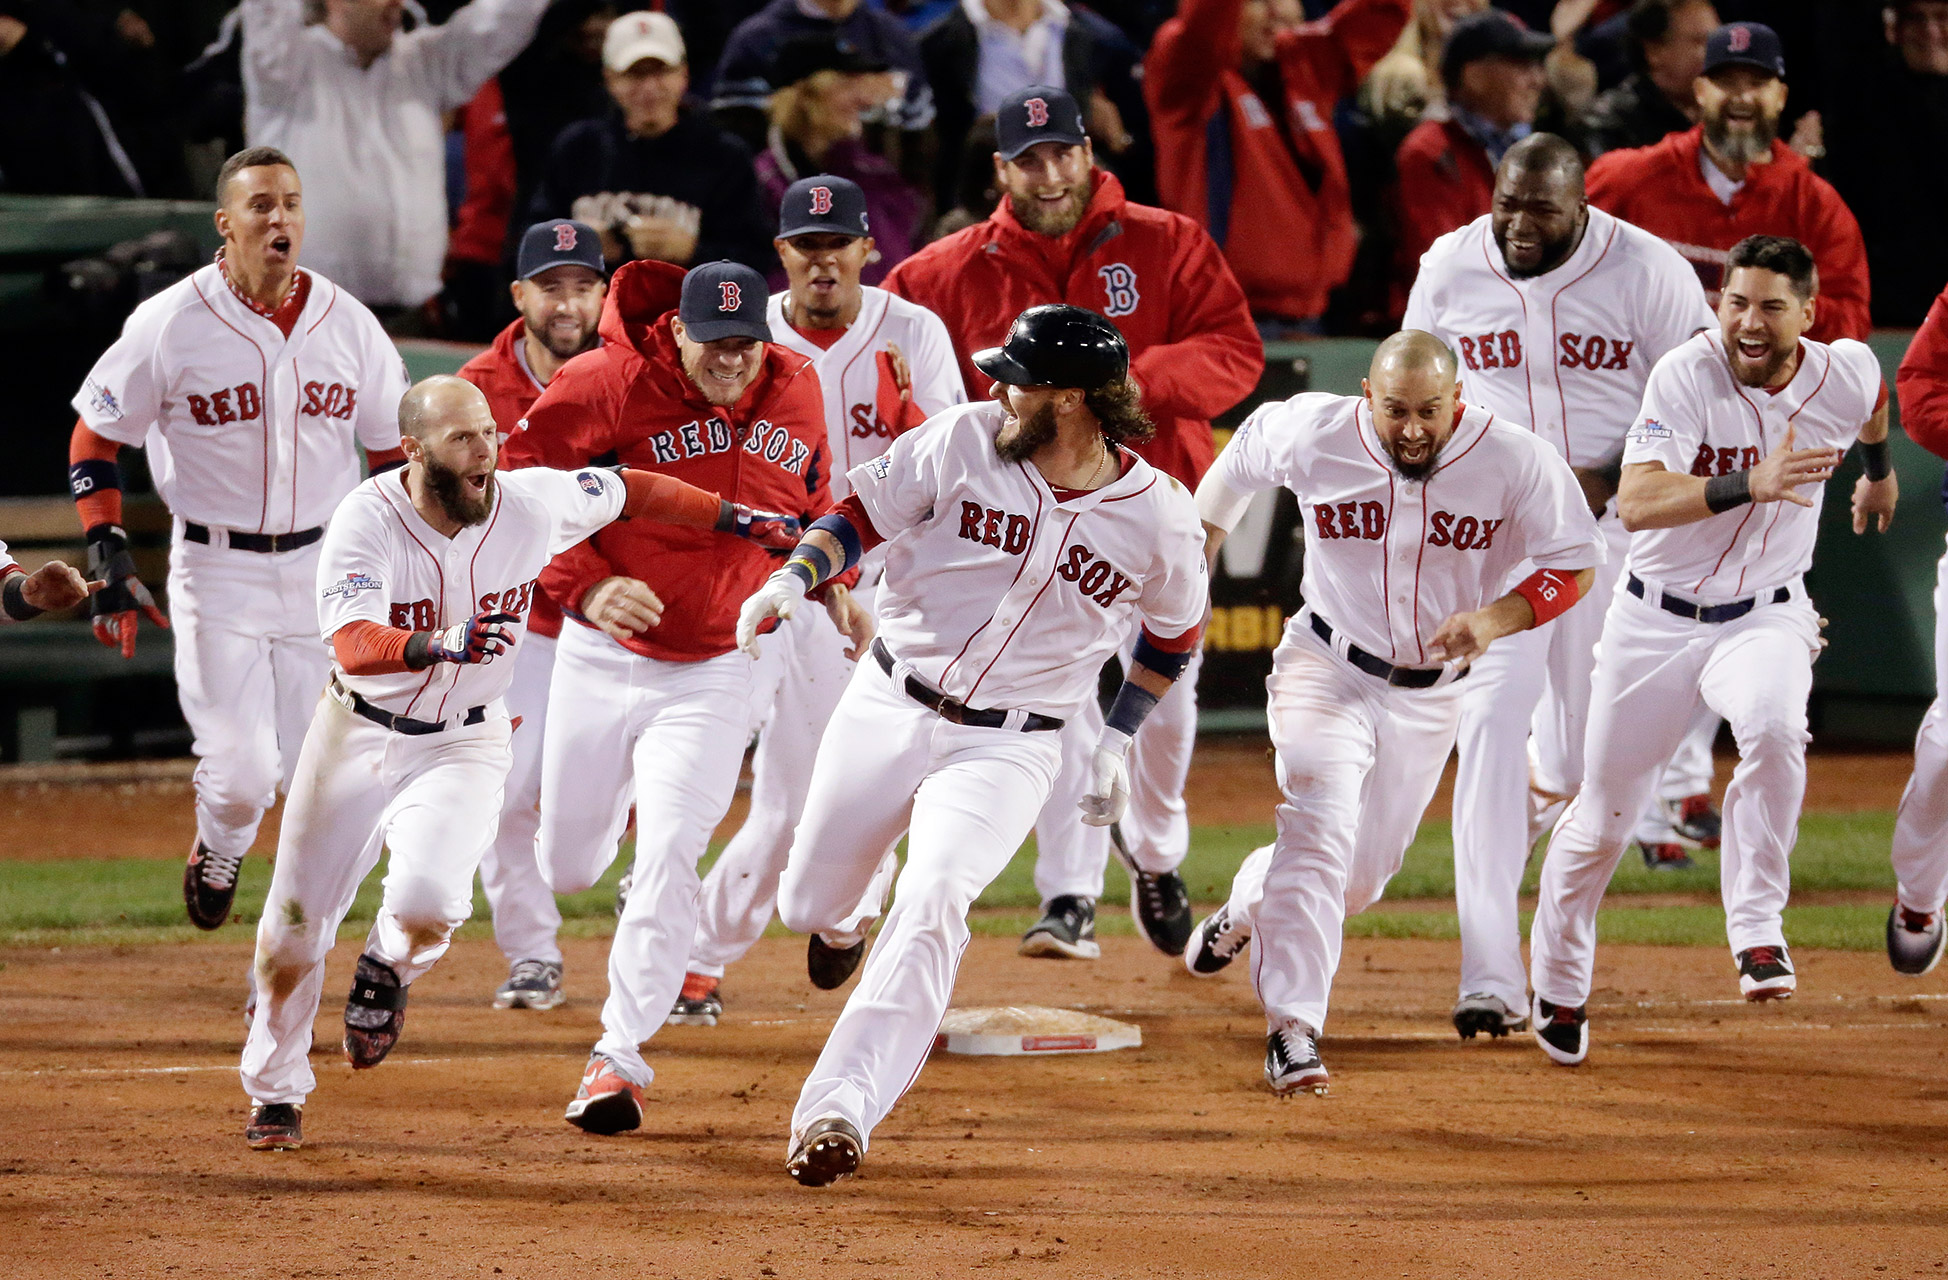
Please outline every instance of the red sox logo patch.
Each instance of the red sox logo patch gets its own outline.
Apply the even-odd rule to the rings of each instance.
[[[815,215],[823,215],[831,213],[833,205],[831,188],[822,185],[813,187],[810,192],[811,199],[810,206],[810,212]]]
[[[577,239],[577,232],[573,223],[559,223],[554,227],[556,252],[569,252],[575,250]]]
[[[1729,32],[1728,43],[1728,51],[1734,53],[1741,53],[1749,50],[1751,41],[1749,30],[1742,26],[1732,26]]]
[[[734,281],[720,281],[720,297],[719,312],[736,312],[741,306],[741,289],[738,283]]]
[[[1129,315],[1135,312],[1140,301],[1135,270],[1123,263],[1112,263],[1099,268],[1098,274],[1102,281],[1107,299],[1103,314],[1111,318]]]
[[[1037,128],[1046,126],[1049,122],[1048,106],[1045,100],[1039,97],[1026,100],[1024,104],[1027,114],[1027,123],[1029,127]]]

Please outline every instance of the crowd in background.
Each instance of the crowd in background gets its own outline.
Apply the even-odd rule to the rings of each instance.
[[[781,279],[770,226],[785,186],[814,171],[848,176],[865,190],[878,254],[869,284],[930,239],[985,218],[995,205],[992,108],[1026,84],[1064,87],[1083,104],[1097,164],[1117,175],[1131,198],[1196,217],[1224,250],[1266,335],[1390,332],[1426,246],[1488,210],[1495,162],[1531,130],[1559,132],[1592,158],[1591,199],[1685,247],[1687,227],[1757,218],[1813,247],[1840,332],[1917,324],[1948,279],[1948,241],[1937,230],[1948,147],[1948,0],[1635,0],[1094,0],[662,0],[241,0],[0,0],[0,193],[206,198],[221,159],[246,144],[275,144],[295,157],[306,187],[306,263],[355,292],[397,333],[487,340],[512,316],[504,283],[521,230],[539,218],[574,217],[601,229],[607,259],[736,260]],[[1783,48],[1750,50],[1744,67],[1702,78],[1709,32],[1738,19],[1768,23]],[[1694,260],[1710,286],[1712,237],[1700,230]]]

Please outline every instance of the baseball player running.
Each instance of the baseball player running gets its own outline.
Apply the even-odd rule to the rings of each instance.
[[[1939,564],[1935,601],[1937,694],[1917,734],[1914,770],[1900,803],[1892,844],[1892,860],[1898,881],[1897,896],[1888,916],[1887,937],[1888,959],[1897,972],[1916,976],[1929,972],[1941,957],[1948,932],[1944,927],[1944,900],[1948,898],[1948,554]],[[1948,457],[1948,291],[1934,303],[1903,358],[1896,378],[1902,427],[1910,439],[1940,456]]]
[[[818,174],[792,184],[782,198],[776,246],[788,277],[789,291],[771,296],[767,313],[772,341],[811,360],[823,392],[835,499],[851,492],[844,476],[851,468],[883,453],[896,436],[963,400],[961,376],[945,326],[931,311],[860,281],[873,250],[863,191],[848,179]],[[726,966],[741,958],[762,934],[774,911],[778,883],[801,814],[820,737],[860,654],[848,652],[846,637],[811,610],[783,622],[763,647],[754,705],[769,710],[753,760],[749,815],[703,881],[697,935],[671,1022],[714,1025],[722,1009],[720,982]],[[857,965],[865,944],[834,954],[813,935],[807,965],[814,984],[829,990],[843,983]],[[865,556],[852,600],[870,613],[884,556]],[[866,895],[875,913],[884,884]],[[885,874],[888,880],[898,864],[889,858]]]
[[[1003,196],[989,219],[929,245],[894,268],[884,285],[942,316],[953,336],[970,398],[984,398],[991,381],[972,362],[973,353],[1000,343],[1023,308],[1058,302],[1089,308],[1113,320],[1130,345],[1131,371],[1156,433],[1132,447],[1154,467],[1194,489],[1216,449],[1209,420],[1249,395],[1263,369],[1263,350],[1241,288],[1210,233],[1189,217],[1128,201],[1117,178],[1097,168],[1077,100],[1064,90],[1043,85],[1019,89],[996,109],[995,185]],[[1125,819],[1107,832],[1077,823],[1077,805],[1087,784],[1101,711],[1093,702],[1082,705],[1061,737],[1064,769],[1037,829],[1036,879],[1044,913],[1021,940],[1024,955],[1078,958],[1096,957],[1095,910],[1112,847],[1131,875],[1131,912],[1144,936],[1168,955],[1181,953],[1193,919],[1179,868],[1189,848],[1189,824],[1183,798],[1195,735],[1200,650],[1140,736],[1131,754],[1132,799]],[[1130,656],[1134,631],[1123,638],[1121,657]]]
[[[1437,240],[1424,256],[1407,305],[1404,327],[1433,333],[1459,354],[1468,402],[1530,428],[1570,464],[1606,539],[1609,554],[1580,606],[1555,621],[1507,637],[1473,663],[1460,703],[1453,829],[1462,972],[1452,1021],[1462,1037],[1502,1036],[1527,1025],[1528,999],[1518,914],[1519,885],[1536,835],[1580,786],[1593,652],[1628,540],[1611,507],[1617,468],[1651,368],[1664,354],[1715,323],[1695,272],[1665,241],[1586,204],[1581,161],[1570,145],[1552,134],[1534,134],[1510,148],[1498,171],[1492,212]],[[1718,718],[1709,712],[1687,737],[1706,767],[1702,787],[1685,778],[1680,795],[1708,789],[1711,742]],[[1529,566],[1516,566],[1510,583],[1527,576]]]
[[[73,608],[101,589],[103,583],[90,581],[77,570],[61,561],[51,561],[30,574],[12,559],[4,542],[0,542],[0,623],[27,621],[47,613]]]
[[[280,787],[288,788],[313,704],[329,670],[313,599],[319,543],[332,510],[360,480],[359,445],[375,469],[397,460],[397,407],[407,379],[398,354],[367,308],[325,278],[297,266],[305,226],[302,185],[287,156],[260,146],[233,155],[218,172],[215,223],[224,245],[215,262],[138,306],[72,401],[80,417],[71,440],[70,482],[89,544],[89,574],[107,583],[91,602],[97,638],[133,657],[140,619],[169,626],[134,569],[121,519],[120,447],[146,445],[157,490],[173,514],[168,595],[175,617],[174,669],[182,710],[194,735],[196,834],[182,884],[189,919],[200,928],[217,929],[231,914],[238,869]]]
[[[1435,336],[1407,329],[1379,345],[1360,398],[1309,394],[1261,407],[1241,426],[1199,488],[1197,501],[1213,556],[1256,492],[1280,484],[1297,494],[1305,515],[1305,606],[1288,624],[1268,682],[1268,715],[1282,794],[1272,855],[1239,875],[1231,901],[1192,937],[1222,944],[1229,919],[1255,934],[1253,981],[1269,1022],[1264,1076],[1275,1093],[1327,1092],[1329,1074],[1318,1053],[1346,913],[1370,906],[1400,864],[1455,741],[1469,666],[1501,639],[1551,622],[1591,589],[1605,546],[1576,478],[1555,448],[1528,427],[1459,401],[1457,358]],[[1531,571],[1505,591],[1518,566]]]
[[[1121,645],[1128,614],[1141,614],[1145,632],[1095,748],[1081,817],[1099,827],[1120,819],[1129,796],[1128,747],[1141,722],[1187,665],[1208,600],[1200,538],[1189,493],[1121,445],[1150,431],[1129,378],[1128,346],[1107,319],[1079,308],[1053,304],[1024,311],[1002,347],[976,354],[998,400],[947,410],[850,474],[853,494],[808,533],[789,563],[744,604],[739,641],[750,646],[763,619],[792,614],[797,598],[884,541],[887,562],[879,599],[881,631],[833,713],[814,765],[811,790],[779,892],[780,915],[793,931],[822,933],[835,948],[858,941],[842,933],[890,844],[906,833],[908,856],[879,940],[794,1109],[787,1170],[800,1184],[822,1186],[857,1170],[872,1132],[920,1071],[948,1002],[968,935],[965,912],[1018,848],[1049,795],[1062,759],[1056,731],[1095,693],[1097,672]]]
[[[632,878],[609,955],[610,992],[602,1010],[603,1031],[564,1118],[589,1132],[615,1133],[641,1124],[641,1089],[654,1077],[639,1048],[664,1025],[681,990],[697,926],[700,860],[734,793],[752,721],[753,663],[735,644],[736,609],[776,565],[765,548],[708,533],[618,526],[555,559],[541,580],[576,622],[563,628],[550,687],[550,729],[543,742],[538,860],[556,892],[583,891],[614,861],[630,798],[638,815]],[[719,261],[684,271],[669,264],[641,260],[617,269],[601,319],[604,345],[565,366],[534,404],[509,446],[510,465],[580,466],[602,457],[706,484],[764,510],[747,518],[751,534],[784,550],[796,542],[801,523],[829,508],[829,453],[823,392],[809,360],[769,341],[766,285],[752,268]],[[835,583],[827,599],[835,621],[860,646],[872,622]]]
[[[553,893],[536,864],[541,744],[546,729],[548,691],[562,619],[559,605],[542,589],[532,599],[526,639],[511,659],[513,673],[504,698],[515,729],[500,826],[479,867],[497,942],[510,964],[509,978],[494,994],[495,1008],[549,1009],[562,1004],[562,957],[557,938],[561,918]],[[486,396],[504,444],[515,432],[531,405],[568,360],[601,344],[597,329],[606,288],[601,244],[593,228],[571,220],[553,220],[530,226],[521,239],[511,294],[520,316],[499,334],[492,345],[462,366],[457,375],[477,385]]]
[[[1553,1061],[1572,1066],[1587,1056],[1596,910],[1659,767],[1703,701],[1730,723],[1741,757],[1725,795],[1720,877],[1728,937],[1746,1000],[1789,998],[1797,984],[1781,923],[1805,782],[1806,704],[1820,641],[1817,615],[1800,581],[1812,558],[1825,481],[1856,438],[1867,470],[1852,494],[1854,531],[1891,521],[1899,489],[1887,456],[1887,402],[1877,360],[1864,344],[1843,338],[1830,346],[1804,338],[1816,311],[1817,277],[1810,254],[1795,240],[1755,235],[1733,247],[1718,312],[1721,328],[1686,341],[1655,366],[1624,455],[1618,507],[1631,539],[1622,588],[1615,594],[1597,651],[1583,786],[1548,845],[1531,939],[1534,1035]]]
[[[391,851],[381,907],[360,959],[345,1011],[345,1054],[355,1070],[378,1065],[401,1034],[409,986],[445,953],[453,931],[471,914],[473,876],[498,824],[512,729],[503,701],[513,664],[492,661],[518,647],[541,570],[550,557],[617,519],[646,518],[708,530],[750,526],[747,512],[669,476],[601,470],[496,472],[497,427],[485,397],[469,382],[444,376],[418,384],[401,400],[399,420],[408,467],[366,480],[336,511],[319,559],[315,588],[320,630],[332,646],[334,669],[302,750],[258,938],[255,968],[260,995],[242,1057],[241,1077],[253,1104],[245,1141],[259,1151],[301,1146],[301,1109],[315,1082],[307,1057],[328,953],[358,887],[385,847]]]

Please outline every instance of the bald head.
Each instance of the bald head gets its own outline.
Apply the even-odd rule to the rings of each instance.
[[[1519,172],[1536,175],[1553,183],[1560,183],[1579,200],[1584,192],[1584,167],[1580,155],[1570,143],[1553,133],[1532,133],[1518,142],[1507,151],[1497,171],[1498,185],[1504,176]]]
[[[1588,220],[1583,163],[1573,147],[1555,134],[1532,134],[1511,147],[1498,168],[1491,215],[1492,232],[1509,273],[1518,279],[1543,275],[1563,265],[1581,245]]]
[[[484,394],[470,382],[454,376],[434,376],[413,385],[402,398],[399,409],[401,445],[407,459],[406,482],[416,509],[436,529],[450,536],[460,528],[482,522],[492,508],[499,430]]]
[[[431,432],[442,426],[476,421],[482,414],[492,422],[491,410],[483,393],[472,383],[456,376],[436,375],[413,385],[402,398],[399,408],[399,423],[401,434],[425,442]]]
[[[1433,471],[1439,451],[1453,432],[1459,395],[1457,358],[1434,334],[1417,330],[1402,330],[1383,341],[1375,353],[1363,386],[1375,429],[1399,473],[1410,480],[1423,480]]]
[[[1381,341],[1370,364],[1368,379],[1372,383],[1391,382],[1399,378],[1426,375],[1448,384],[1454,383],[1458,377],[1458,363],[1452,351],[1434,334],[1419,330],[1402,330]]]

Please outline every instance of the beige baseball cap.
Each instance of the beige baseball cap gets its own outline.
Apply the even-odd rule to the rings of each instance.
[[[643,59],[655,59],[670,66],[682,65],[686,60],[684,41],[676,22],[664,12],[637,11],[625,14],[614,20],[607,29],[603,43],[602,56],[604,67],[611,72],[624,72]]]

